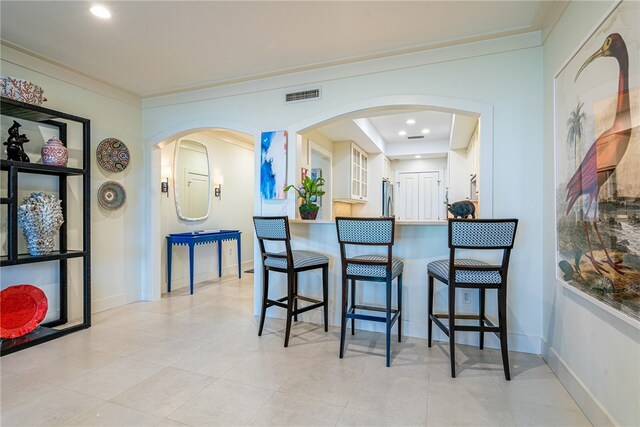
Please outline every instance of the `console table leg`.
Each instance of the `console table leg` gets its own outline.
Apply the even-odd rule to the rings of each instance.
[[[194,277],[194,244],[189,244],[189,253],[190,273],[190,294],[193,294],[194,290],[193,275]]]
[[[218,263],[219,279],[222,275],[222,241],[220,240],[218,240]]]
[[[241,267],[241,240],[239,236],[237,239],[237,249],[238,269],[238,277],[241,278]]]
[[[171,292],[171,283],[172,261],[172,244],[167,238],[167,278],[168,292]]]

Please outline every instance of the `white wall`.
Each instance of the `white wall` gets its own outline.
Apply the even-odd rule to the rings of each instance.
[[[613,315],[600,303],[591,298],[562,286],[555,273],[554,164],[554,131],[553,90],[554,76],[572,53],[601,21],[616,2],[571,2],[544,44],[544,142],[542,175],[543,191],[543,279],[544,289],[543,312],[543,355],[553,369],[594,425],[614,424],[628,426],[640,426],[640,331],[629,323]],[[639,54],[636,45],[635,58]]]
[[[161,200],[161,236],[174,233],[208,229],[238,229],[243,233],[241,238],[243,271],[253,264],[253,226],[252,222],[253,210],[254,173],[253,165],[254,157],[254,148],[227,142],[207,132],[199,132],[186,135],[181,138],[202,143],[207,149],[212,184],[215,175],[221,174],[225,180],[222,186],[221,198],[214,197],[214,188],[211,184],[210,199],[210,215],[205,221],[186,221],[178,218],[175,205],[175,193],[171,184],[168,198],[162,195]],[[217,244],[196,246],[194,262],[194,283],[218,278]],[[174,245],[172,257],[172,291],[189,285],[189,265],[188,248]],[[237,250],[235,241],[223,242],[223,255],[222,260],[223,274],[237,274]],[[161,163],[166,166],[173,167],[176,140],[164,145],[161,150]],[[163,241],[161,269],[162,279],[162,293],[167,291],[166,241]]]
[[[47,100],[45,107],[91,119],[91,201],[91,261],[92,311],[96,312],[136,301],[141,298],[140,290],[143,279],[141,255],[145,246],[142,240],[143,221],[142,208],[144,187],[140,185],[147,173],[141,136],[141,111],[139,98],[23,54],[2,45],[2,74],[29,80],[43,87]],[[117,138],[124,142],[130,150],[131,159],[128,167],[121,173],[108,173],[97,165],[95,151],[99,143],[106,137]],[[45,265],[29,264],[29,266],[2,267],[2,288],[19,283],[33,283],[39,286],[44,280],[50,287],[52,278],[46,271]],[[112,212],[106,211],[97,204],[97,192],[101,184],[110,180],[120,182],[127,191],[127,201],[122,209]],[[81,217],[75,219],[71,213],[67,221],[71,249],[73,241],[77,241],[81,232]],[[70,210],[82,202],[79,184],[71,184],[68,201]],[[78,274],[81,263],[69,261],[72,280],[71,286],[78,287],[81,279]],[[77,293],[72,296],[78,302],[81,297]],[[31,149],[39,152],[39,146]],[[70,157],[79,154],[71,152]]]
[[[539,33],[401,56],[391,59],[377,60],[219,88],[146,100],[144,104],[144,134],[149,148],[161,140],[160,136],[170,134],[191,124],[216,120],[236,124],[239,129],[277,130],[321,120],[328,111],[339,110],[344,106],[381,98],[390,99],[400,95],[412,94],[430,99],[455,99],[462,103],[481,104],[493,110],[493,119],[484,130],[492,133],[493,151],[486,151],[486,164],[494,163],[493,210],[495,217],[518,217],[521,221],[510,268],[511,286],[509,300],[510,329],[521,338],[512,342],[512,348],[536,353],[540,351],[542,303],[541,273],[542,259],[542,238],[539,232],[542,224],[541,183],[531,179],[532,173],[542,171],[542,74],[541,69],[542,51],[539,45]],[[286,87],[302,83],[310,85],[322,81],[323,98],[318,101],[285,105],[281,99]],[[256,214],[294,213],[294,206],[279,202],[262,202],[256,198]],[[296,158],[289,158],[288,165],[297,175]],[[260,272],[256,271],[256,285],[261,279]],[[260,289],[256,286],[256,297],[260,297]]]

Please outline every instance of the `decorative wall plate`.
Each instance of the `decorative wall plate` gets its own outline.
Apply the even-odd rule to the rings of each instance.
[[[45,317],[48,309],[48,301],[43,291],[35,286],[26,284],[22,284],[9,287],[0,292],[0,338],[16,338],[24,335],[34,330]]]
[[[101,185],[98,191],[98,200],[100,205],[107,210],[117,210],[123,206],[126,200],[126,191],[122,185],[114,181],[108,181]]]
[[[121,172],[129,165],[130,155],[128,148],[122,141],[114,138],[105,138],[98,146],[96,151],[98,164],[107,171],[112,172]]]

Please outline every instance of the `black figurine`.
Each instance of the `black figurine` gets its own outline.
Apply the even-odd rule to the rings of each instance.
[[[19,135],[19,129],[21,126],[18,122],[14,120],[12,126],[8,129],[9,136],[7,141],[2,144],[7,145],[6,151],[8,160],[18,161],[30,163],[30,159],[24,150],[23,144],[30,141],[25,134]]]
[[[475,220],[475,205],[471,201],[465,200],[463,201],[459,201],[452,204],[447,204],[448,210],[455,218],[461,217],[462,218],[468,218],[469,214]]]

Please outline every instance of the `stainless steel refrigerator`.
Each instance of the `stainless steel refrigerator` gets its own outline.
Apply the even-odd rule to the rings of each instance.
[[[393,183],[387,179],[382,179],[382,216],[393,216],[394,214],[393,186]]]

